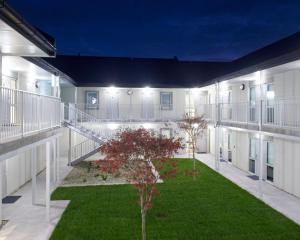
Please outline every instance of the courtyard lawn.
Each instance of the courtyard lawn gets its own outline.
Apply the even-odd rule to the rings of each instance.
[[[216,240],[220,239],[235,240],[247,239],[252,240],[300,239],[300,227],[282,215],[203,164],[197,161],[197,168],[200,174],[194,182],[191,176],[185,176],[184,171],[192,168],[192,160],[186,159],[178,159],[178,167],[177,178],[168,180],[159,185],[160,195],[154,202],[153,208],[149,210],[147,217],[147,240],[154,240],[197,240],[206,239]],[[86,239],[121,240],[135,240],[140,239],[140,212],[136,190],[131,186],[125,185],[117,186],[99,186],[58,188],[52,195],[52,200],[72,200],[53,233],[51,239],[65,240]]]

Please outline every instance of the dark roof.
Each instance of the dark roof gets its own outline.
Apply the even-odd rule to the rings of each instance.
[[[38,47],[41,49],[50,56],[55,56],[56,52],[55,43],[55,39],[47,33],[46,33],[39,29],[31,25],[20,15],[11,7],[9,5],[6,1],[2,1],[0,0],[0,19],[2,20],[11,27],[28,39]]]
[[[175,58],[173,59],[161,59],[114,57],[80,56],[73,56],[59,55],[54,59],[44,59],[74,79],[78,86],[107,86],[114,85],[120,87],[142,87],[146,86],[157,87],[190,87],[203,86],[210,80],[225,73],[229,63],[223,62],[206,62],[180,61]]]
[[[71,56],[59,55],[54,59],[46,59],[48,62],[67,74],[74,79],[78,86],[104,86],[115,85],[121,87],[142,87],[146,85],[154,87],[199,87],[211,84],[218,81],[221,81],[240,76],[300,59],[300,31],[290,36],[255,51],[231,62],[208,62],[186,61],[180,61],[176,59],[158,59],[136,58],[108,57],[86,56]]]
[[[266,69],[300,59],[300,31],[287,37],[252,52],[240,58],[233,61],[231,68],[230,73],[217,78],[216,80],[220,81],[231,78],[236,77],[254,72],[260,70]]]

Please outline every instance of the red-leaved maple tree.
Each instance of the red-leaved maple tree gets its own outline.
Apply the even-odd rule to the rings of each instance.
[[[161,180],[175,176],[176,172],[176,163],[173,157],[176,152],[181,148],[182,148],[180,139],[170,138],[169,139],[158,136],[147,130],[142,128],[135,130],[127,129],[120,133],[113,139],[101,146],[100,152],[105,155],[104,160],[99,160],[98,163],[101,171],[108,171],[111,173],[123,169],[126,180],[138,190],[139,199],[139,203],[141,211],[142,231],[142,239],[146,240],[146,217],[147,211],[151,208],[153,197],[159,194],[156,184]]]

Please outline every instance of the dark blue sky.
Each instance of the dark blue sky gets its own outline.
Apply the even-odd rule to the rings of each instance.
[[[10,0],[9,3],[32,24],[37,26],[55,37],[57,41],[58,52],[62,54],[75,54],[80,53],[84,55],[119,56],[146,57],[171,57],[176,56],[180,59],[205,60],[226,60],[233,59],[300,30],[300,0],[280,0],[222,0],[182,0],[93,0]]]

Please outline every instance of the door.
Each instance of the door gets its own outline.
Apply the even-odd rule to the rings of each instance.
[[[266,110],[265,115],[266,113],[265,119],[266,117],[266,122],[270,124],[274,124],[274,105],[274,87],[272,83],[268,83],[266,86]]]
[[[194,105],[195,111],[197,115],[198,116],[205,115],[203,116],[208,117],[207,108],[206,100],[206,96],[204,95],[196,94],[198,95],[193,95],[194,101]]]
[[[205,132],[200,136],[199,137],[197,141],[197,152],[202,153],[206,153],[207,151],[207,132]]]
[[[249,92],[249,101],[250,105],[249,108],[249,121],[251,122],[255,122],[256,120],[256,87],[250,87]]]
[[[115,95],[108,96],[107,99],[107,108],[106,112],[107,116],[107,120],[118,120],[119,118],[119,98],[118,94],[113,94]]]
[[[143,121],[144,120],[149,120],[154,119],[154,100],[152,92],[147,94],[143,94],[142,99],[142,113],[141,113]]]
[[[258,140],[254,138],[250,138],[249,141],[249,172],[253,173],[254,175],[256,172],[256,165],[257,159],[258,153],[257,155],[258,145]]]
[[[230,162],[231,164],[232,160],[232,137],[231,133],[228,133],[227,139],[228,137],[227,142],[228,155],[227,159],[229,163]]]

